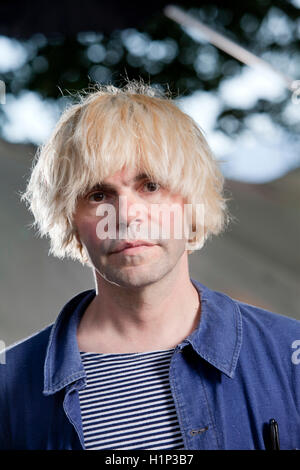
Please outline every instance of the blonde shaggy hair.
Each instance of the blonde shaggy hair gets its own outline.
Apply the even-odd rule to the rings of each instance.
[[[31,226],[37,228],[40,236],[50,236],[50,248],[49,253],[59,258],[69,257],[74,260],[89,264],[89,259],[76,235],[76,231],[72,222],[77,199],[95,185],[124,167],[141,169],[158,182],[166,185],[171,191],[178,192],[185,198],[185,202],[194,205],[204,203],[205,225],[190,241],[188,254],[192,253],[197,247],[200,235],[205,240],[212,234],[220,234],[229,220],[225,199],[222,193],[224,178],[200,129],[193,119],[179,109],[170,96],[140,81],[129,81],[122,89],[109,85],[104,86],[96,85],[91,90],[78,93],[79,103],[71,105],[63,112],[52,134],[47,142],[39,147],[33,160],[30,177],[25,191],[20,198],[28,204],[35,220]]]

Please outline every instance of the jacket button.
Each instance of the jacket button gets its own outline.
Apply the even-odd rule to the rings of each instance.
[[[206,431],[207,429],[208,431],[208,426],[206,426],[202,428],[197,430],[192,430],[190,431],[190,435],[194,436],[195,435],[200,434]]]

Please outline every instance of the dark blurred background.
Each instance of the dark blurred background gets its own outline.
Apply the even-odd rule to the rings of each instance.
[[[292,101],[290,92],[278,75],[263,70],[250,68],[209,43],[204,36],[188,28],[183,28],[163,14],[168,2],[156,1],[143,5],[139,2],[103,1],[1,1],[0,8],[0,78],[6,87],[0,106],[1,234],[0,274],[0,339],[8,345],[53,322],[62,307],[77,292],[95,287],[91,271],[69,260],[60,261],[48,255],[48,241],[39,239],[29,226],[33,217],[19,201],[18,192],[25,188],[33,156],[38,145],[45,141],[63,109],[73,100],[78,90],[87,89],[95,83],[111,83],[122,87],[126,79],[141,78],[156,87],[169,90],[180,107],[194,118],[202,128],[226,178],[226,193],[231,196],[230,209],[236,220],[225,234],[209,241],[203,249],[189,256],[191,276],[213,289],[220,290],[236,298],[300,320],[300,252],[299,248],[300,230],[300,103]],[[300,79],[300,0],[247,0],[240,3],[232,1],[183,1],[174,4],[212,28],[256,54],[293,79]]]

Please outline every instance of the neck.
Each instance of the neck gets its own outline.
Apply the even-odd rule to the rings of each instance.
[[[174,347],[190,334],[196,327],[200,318],[200,300],[197,290],[193,285],[189,277],[187,257],[183,257],[178,266],[157,282],[138,288],[125,288],[109,282],[96,273],[96,295],[84,314],[78,329],[78,335],[79,347],[83,350],[88,350],[96,352],[139,352],[158,349],[166,349]]]

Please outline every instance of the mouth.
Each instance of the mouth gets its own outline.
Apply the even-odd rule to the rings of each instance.
[[[132,255],[137,254],[148,249],[156,245],[152,244],[146,243],[136,243],[130,244],[128,243],[111,253],[112,254],[128,254]]]

